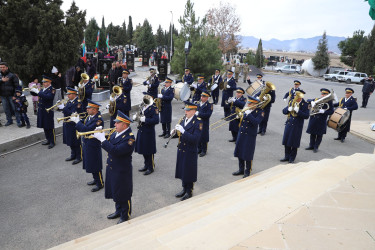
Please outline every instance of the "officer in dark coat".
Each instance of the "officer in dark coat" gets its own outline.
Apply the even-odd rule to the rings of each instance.
[[[285,126],[283,138],[282,143],[285,147],[285,154],[284,158],[279,161],[283,162],[287,161],[293,164],[297,154],[297,150],[299,147],[303,128],[304,120],[309,118],[309,111],[307,102],[303,99],[305,92],[302,90],[295,92],[295,98],[290,100],[288,106],[284,108],[282,112],[288,117]]]
[[[53,106],[53,101],[55,93],[55,89],[51,85],[52,80],[50,77],[44,76],[42,81],[43,85],[43,89],[39,91],[37,88],[33,88],[31,91],[38,94],[38,104],[37,127],[39,128],[43,128],[45,134],[46,142],[42,143],[42,145],[49,145],[48,147],[49,149],[54,147],[56,142],[54,127],[54,112],[52,108],[48,113],[46,109]]]
[[[288,101],[289,102],[290,100],[293,100],[294,97],[296,92],[296,91],[300,91],[300,85],[301,85],[301,82],[299,80],[294,80],[294,87],[290,89],[284,96],[283,99],[286,102]],[[288,98],[289,98],[289,101],[288,101]]]
[[[150,75],[147,80],[143,82],[143,85],[146,85],[148,89],[147,90],[148,95],[152,96],[152,97],[156,98],[158,94],[159,81],[158,77],[154,68],[150,68],[149,71],[150,71]]]
[[[211,94],[213,99],[213,103],[216,105],[218,103],[219,99],[219,87],[223,80],[221,75],[220,74],[220,69],[216,69],[215,72],[215,74],[208,80],[211,92]],[[212,89],[215,84],[215,87],[212,91]]]
[[[129,117],[129,113],[131,109],[131,92],[133,85],[132,79],[131,79],[128,77],[130,73],[126,68],[122,73],[122,77],[120,80],[120,87],[122,87],[123,93],[126,98],[126,103],[124,103],[124,105],[123,109],[120,110]]]
[[[236,96],[228,99],[228,103],[230,103],[231,113],[230,112],[231,116],[230,115],[229,120],[233,120],[229,123],[229,131],[231,131],[232,137],[232,139],[228,141],[230,142],[236,142],[237,137],[239,129],[240,121],[240,117],[237,117],[237,115],[244,107],[246,105],[247,99],[243,96],[245,92],[243,88],[239,87],[236,91]]]
[[[95,133],[93,136],[98,139],[101,143],[102,148],[108,152],[106,171],[105,194],[105,198],[112,199],[115,203],[115,212],[107,216],[108,219],[114,219],[120,217],[120,218],[117,224],[121,223],[130,219],[132,208],[132,204],[131,200],[133,189],[132,166],[132,155],[134,148],[134,144],[135,138],[130,127],[131,119],[120,111],[118,111],[115,121],[115,130],[109,136],[107,141],[104,133]]]
[[[198,108],[195,114],[199,119],[200,117],[202,124],[203,122],[203,127],[200,140],[198,146],[198,153],[200,157],[206,156],[209,139],[209,120],[212,114],[213,110],[213,104],[209,103],[208,100],[210,96],[210,95],[207,91],[203,91],[201,95],[201,100],[198,104]]]
[[[110,103],[107,105],[109,109],[110,119],[110,127],[113,128],[115,124],[115,120],[117,116],[117,111],[119,111],[119,109],[122,113],[127,114],[129,113],[128,100],[127,96],[122,92],[121,94],[115,94],[113,91],[110,97]]]
[[[261,134],[261,136],[265,135],[268,123],[270,112],[272,105],[273,102],[274,104],[276,97],[275,90],[272,89],[271,88],[267,94],[269,94],[271,98],[271,101],[267,104],[265,108],[263,108],[264,112],[264,117],[262,121],[259,125],[259,129],[258,134]],[[265,84],[271,86],[272,86],[270,82],[266,82]],[[265,101],[266,96],[265,95],[261,101]],[[257,96],[258,96],[262,93],[260,91]]]
[[[78,85],[78,90],[80,94],[80,90],[81,88],[81,93],[85,93],[83,94],[83,98],[82,100],[82,96],[79,95],[79,100],[81,101],[83,110],[85,110],[88,105],[88,100],[91,100],[92,98],[92,94],[95,87],[95,83],[91,82],[91,79],[84,80],[83,78],[86,77],[88,78],[88,76],[86,73],[82,73],[81,76],[81,81]]]
[[[373,79],[373,76],[369,76],[363,83],[362,93],[363,93],[362,105],[361,108],[366,108],[370,96],[374,91],[375,87],[375,83]]]
[[[198,81],[197,83],[194,83],[190,86],[193,86],[195,89],[194,95],[192,101],[195,102],[200,100],[202,92],[207,92],[207,84],[208,83],[204,82],[204,77],[202,75],[198,75],[197,77]]]
[[[199,118],[195,114],[197,109],[197,105],[193,103],[189,102],[185,102],[185,117],[180,123],[176,125],[175,130],[178,130],[177,134],[179,135],[179,141],[177,153],[177,157],[175,177],[182,180],[182,184],[183,190],[176,195],[177,198],[181,198],[181,201],[192,197],[193,184],[197,181],[197,166],[198,156],[197,151],[198,145],[201,135],[203,128],[203,124]]]
[[[238,158],[239,162],[239,170],[231,174],[236,175],[243,175],[243,179],[249,176],[251,172],[252,168],[252,162],[255,150],[257,133],[259,124],[262,120],[264,116],[264,111],[256,107],[260,100],[256,97],[248,96],[247,104],[248,110],[244,111],[243,116],[241,120],[239,132],[236,143],[235,151],[234,152],[234,156]],[[246,168],[244,167],[246,162]]]
[[[327,126],[327,120],[328,116],[333,114],[334,111],[333,106],[333,101],[331,100],[326,103],[319,109],[318,113],[311,115],[306,133],[310,134],[310,140],[309,147],[305,148],[307,150],[313,150],[314,153],[316,153],[322,140],[324,134],[326,134]],[[326,96],[331,93],[327,88],[320,89],[321,97],[319,98],[307,100],[308,103],[310,103],[313,108],[315,105],[315,101]]]
[[[171,88],[171,83],[173,82],[171,79],[167,77],[165,81],[165,87],[161,90],[161,94],[158,94],[158,98],[162,99],[161,100],[160,121],[161,125],[162,123],[162,127],[163,133],[158,137],[161,137],[168,138],[170,134],[171,129],[172,113],[172,107],[171,103],[174,97],[174,90],[175,89]]]
[[[101,142],[93,138],[88,138],[82,137],[83,163],[83,169],[85,169],[87,173],[92,173],[93,177],[93,181],[86,183],[89,185],[97,185],[90,191],[94,192],[98,191],[104,187],[102,172],[102,159]],[[78,117],[72,117],[71,120],[76,123],[76,129],[80,132],[85,132],[92,131],[96,129],[101,129],[105,126],[101,115],[99,111],[100,104],[90,100],[88,100],[87,112],[88,116],[84,119],[80,121]]]
[[[224,107],[224,117],[226,117],[230,115],[230,104],[226,103],[228,101],[229,97],[233,97],[233,91],[237,89],[236,82],[233,76],[233,71],[229,70],[228,70],[227,74],[227,78],[224,81],[224,88],[222,92],[222,98],[221,107]]]
[[[185,67],[187,68],[184,69],[185,73],[184,76],[182,78],[182,82],[187,84],[190,85],[194,82],[194,78],[192,74],[190,72],[190,68]]]
[[[144,158],[144,167],[138,170],[141,172],[145,172],[144,175],[148,175],[154,172],[155,166],[154,158],[154,154],[157,152],[156,148],[156,144],[155,125],[159,123],[159,112],[154,103],[153,102],[153,97],[147,93],[143,91],[144,97],[143,102],[143,106],[141,111],[141,115],[139,119],[140,123],[139,123],[137,135],[136,140],[135,150],[138,154],[142,154]],[[135,114],[133,118],[134,120],[137,118]]]
[[[265,85],[265,81],[263,79],[263,75],[261,74],[256,74],[256,76],[257,80],[255,80],[263,84],[264,85]],[[247,82],[250,86],[253,82],[251,82],[250,77],[248,77]]]
[[[77,139],[76,132],[76,124],[68,119],[65,119],[63,125],[63,143],[70,147],[71,151],[70,157],[66,158],[65,161],[73,161],[72,163],[73,165],[77,164],[82,161],[82,157],[81,140]],[[67,90],[67,95],[69,100],[66,104],[63,110],[64,117],[68,117],[75,113],[79,114],[83,112],[82,105],[78,100],[77,93],[78,95],[78,91],[72,88],[68,87]]]
[[[339,107],[350,111],[350,115],[349,118],[346,123],[342,125],[342,130],[338,133],[338,137],[333,140],[339,140],[343,143],[345,140],[347,134],[350,130],[351,119],[352,115],[352,111],[358,109],[358,105],[356,99],[352,95],[355,91],[351,88],[347,88],[346,87],[345,92],[346,90],[345,97],[341,98],[339,102],[334,104],[334,107]]]

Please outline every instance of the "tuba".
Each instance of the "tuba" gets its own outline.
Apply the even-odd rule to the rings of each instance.
[[[326,108],[323,110],[328,110],[330,108],[328,102],[335,99],[335,94],[333,90],[334,89],[332,89],[330,94],[326,95],[327,96],[322,97],[315,101],[315,105],[311,110],[310,116],[317,114],[318,114],[320,109],[323,109],[324,105],[326,105]]]
[[[111,100],[109,104],[109,112],[110,116],[113,116],[115,114],[116,110],[116,96],[120,96],[122,94],[122,90],[120,86],[114,86],[112,90],[113,90],[113,91],[110,97]]]
[[[267,98],[264,103],[259,107],[262,109],[263,109],[270,103],[271,99],[271,95],[269,94],[268,94],[271,90],[275,90],[276,88],[274,84],[268,81],[267,81],[264,88],[262,89],[260,94],[259,97],[260,100],[263,100],[265,96]]]
[[[78,85],[78,99],[82,102],[85,98],[85,84],[83,84],[83,81],[88,80],[89,80],[89,78],[88,74],[84,73],[81,74],[81,79]]]

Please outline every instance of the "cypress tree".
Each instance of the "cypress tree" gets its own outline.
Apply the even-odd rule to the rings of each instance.
[[[99,28],[95,18],[91,18],[85,30],[86,47],[88,51],[95,51],[95,47],[96,43],[97,35]]]
[[[134,43],[133,38],[133,31],[132,18],[133,17],[129,16],[129,21],[127,31],[127,39],[129,44],[133,44]]]
[[[327,44],[328,42],[326,36],[326,32],[324,32],[322,37],[319,41],[315,55],[312,59],[312,60],[314,64],[314,69],[316,70],[320,70],[324,69],[328,67],[330,63],[330,59],[328,53],[328,48]]]
[[[262,45],[262,41],[260,38],[257,49],[255,56],[255,66],[258,68],[262,68],[264,64],[263,50]]]

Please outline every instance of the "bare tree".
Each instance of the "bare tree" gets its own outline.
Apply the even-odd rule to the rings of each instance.
[[[241,26],[240,18],[237,16],[235,7],[232,6],[228,3],[224,3],[220,2],[219,8],[213,8],[209,9],[206,15],[207,25],[208,30],[220,39],[219,44],[219,48],[223,54],[236,53],[238,49],[238,45],[240,42],[239,36],[236,35],[241,31],[240,25]]]

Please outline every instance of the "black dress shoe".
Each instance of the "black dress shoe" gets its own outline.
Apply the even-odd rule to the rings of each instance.
[[[261,134],[263,132],[259,131],[258,130],[257,134]]]
[[[72,164],[73,165],[75,165],[81,162],[83,160],[79,159],[77,159],[73,161]]]
[[[41,144],[43,145],[47,145],[51,144],[47,141],[46,141]]]
[[[103,188],[103,186],[98,187],[100,186],[96,186],[90,190],[92,191],[90,192],[96,192]]]
[[[184,196],[186,192],[186,191],[184,188],[183,190],[175,195],[176,198],[180,198]]]
[[[198,153],[198,155],[203,151],[201,150],[199,150]]]
[[[249,174],[245,173],[243,176],[243,178],[245,178],[249,177]]]
[[[148,170],[143,174],[145,175],[149,175],[155,171],[153,170]]]
[[[231,142],[235,142],[237,140],[234,139],[232,139],[227,141]]]
[[[181,199],[181,201],[183,201],[192,197],[192,193],[186,192],[185,194]]]
[[[315,148],[311,147],[307,147],[307,148],[304,149],[306,150],[313,150]]]
[[[128,220],[122,220],[124,219],[120,218],[117,223],[118,224],[122,223]]]
[[[207,154],[204,152],[202,152],[198,155],[201,157],[205,156]]]
[[[48,149],[50,149],[54,147],[56,145],[54,144],[50,144],[48,147]]]
[[[345,139],[343,137],[341,140],[341,143],[344,143],[345,141]]]
[[[160,135],[159,136],[159,137],[163,137],[167,134],[164,133]]]
[[[93,181],[87,182],[87,185],[95,185],[96,184],[95,180],[91,180]]]
[[[292,164],[294,163],[294,160],[289,160],[289,163]]]
[[[285,162],[290,160],[288,158],[284,158],[279,160],[281,161],[279,162]]]
[[[120,217],[121,216],[120,213],[116,212],[113,213],[107,216],[107,219],[115,219]]]
[[[333,139],[335,140],[341,140],[341,138],[339,137],[335,138]]]
[[[314,153],[317,153],[318,151],[317,147],[316,149],[315,147],[313,150]]]
[[[265,134],[265,132],[261,132],[261,136],[264,136]]]
[[[232,175],[236,176],[241,175],[245,174],[244,173],[244,171],[239,170],[237,171],[232,173]]]
[[[148,170],[148,168],[146,167],[142,167],[144,168],[137,170],[140,172],[144,172]]]
[[[67,158],[66,157],[65,161],[71,161],[75,159],[76,158],[71,156]]]
[[[166,139],[167,139],[171,136],[169,135],[170,133],[167,134],[163,137]]]

